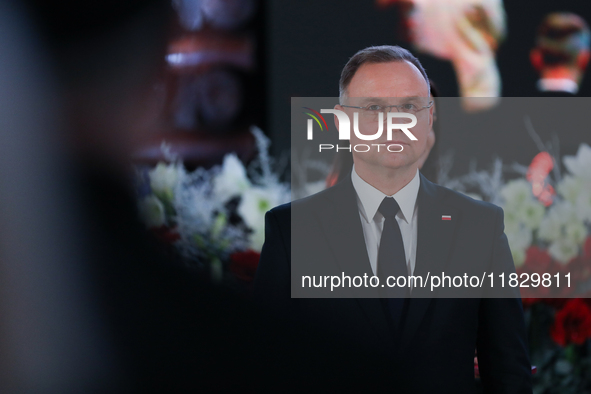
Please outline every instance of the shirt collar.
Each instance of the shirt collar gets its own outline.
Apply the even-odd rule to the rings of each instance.
[[[374,220],[376,213],[381,220],[382,216],[378,211],[379,207],[386,195],[362,179],[356,172],[354,165],[351,174],[353,185],[358,197],[360,204],[361,212],[367,222]],[[408,223],[410,223],[413,217],[420,184],[419,170],[418,169],[413,179],[404,187],[392,196],[400,206],[400,211],[398,215]]]
[[[569,92],[573,94],[577,93],[579,88],[577,83],[569,79],[563,78],[543,78],[538,81],[537,85],[540,91],[564,91]]]

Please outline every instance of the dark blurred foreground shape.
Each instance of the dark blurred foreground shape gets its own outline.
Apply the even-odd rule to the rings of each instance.
[[[317,391],[390,387],[391,365],[376,357],[357,358],[344,344],[332,343],[332,333],[313,333],[287,322],[262,318],[247,302],[212,286],[178,263],[168,259],[137,220],[129,173],[131,152],[141,143],[155,104],[150,93],[163,68],[171,10],[169,1],[133,1],[42,2],[30,0],[24,9],[12,3],[0,3],[0,156],[0,354],[0,392],[66,393],[174,391],[224,389],[294,389]]]
[[[15,3],[1,2],[0,8],[0,144],[0,391],[5,393],[20,392],[73,392],[90,387],[109,389],[118,382],[119,376],[111,347],[84,278],[82,243],[70,188],[67,184],[65,169],[57,138],[59,102],[55,84],[42,47],[24,10]]]

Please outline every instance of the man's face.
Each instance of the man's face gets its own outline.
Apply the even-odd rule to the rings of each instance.
[[[364,106],[376,104],[381,106],[414,104],[417,108],[428,105],[430,101],[429,93],[427,84],[419,70],[413,65],[406,61],[399,61],[386,63],[364,64],[357,71],[353,77],[347,89],[347,96],[344,101],[344,105]],[[427,147],[427,137],[432,125],[432,115],[433,107],[416,112],[417,124],[409,130],[418,140],[413,142],[401,129],[394,129],[392,133],[392,140],[387,141],[387,117],[383,115],[383,132],[380,138],[372,141],[361,140],[352,131],[350,141],[351,146],[358,144],[386,144],[378,151],[373,145],[369,152],[353,152],[353,158],[356,165],[378,170],[383,168],[412,170],[418,168],[419,160]],[[359,112],[359,130],[361,134],[370,135],[377,133],[379,122],[365,119],[360,109],[343,107],[339,105],[335,108],[345,111],[351,120],[353,127],[354,112]],[[389,152],[386,147],[390,144],[398,144],[403,146],[403,150],[399,153]],[[405,123],[406,119],[394,118],[393,123]],[[400,150],[396,146],[390,150]],[[392,112],[396,112],[396,108],[392,108]]]

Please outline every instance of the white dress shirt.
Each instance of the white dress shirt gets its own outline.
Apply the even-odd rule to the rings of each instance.
[[[353,167],[351,176],[353,185],[357,195],[358,206],[368,255],[373,274],[377,276],[378,253],[384,222],[384,216],[377,210],[385,197],[393,197],[400,206],[400,210],[396,216],[401,233],[404,246],[408,273],[410,276],[414,272],[416,257],[417,233],[417,214],[418,208],[417,199],[420,183],[420,179],[418,170],[413,179],[405,186],[392,196],[388,196],[366,182],[358,175]]]

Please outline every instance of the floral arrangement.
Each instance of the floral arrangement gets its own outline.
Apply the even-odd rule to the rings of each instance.
[[[468,174],[459,178],[449,179],[444,172],[441,176],[443,185],[462,192],[474,198],[487,200],[502,207],[505,215],[504,222],[505,230],[518,273],[547,273],[568,272],[572,274],[570,287],[562,286],[559,290],[542,287],[521,288],[523,297],[529,298],[569,297],[577,295],[591,296],[591,170],[591,147],[583,143],[575,156],[565,156],[562,161],[567,171],[563,176],[560,170],[560,159],[544,151],[535,156],[528,168],[514,163],[508,170],[499,158],[495,161],[490,171],[476,171],[473,167]],[[504,175],[508,172],[522,176],[505,182]],[[450,165],[442,165],[445,172]],[[467,193],[468,189],[478,193]]]
[[[560,157],[550,149],[542,149],[527,167],[517,164],[505,166],[500,159],[495,160],[490,171],[471,169],[467,175],[449,179],[450,159],[442,159],[438,183],[479,199],[484,199],[503,207],[505,214],[505,229],[518,273],[571,273],[571,287],[548,288],[544,286],[521,288],[525,308],[532,363],[538,371],[534,378],[536,393],[572,393],[591,392],[591,298],[591,278],[591,147],[582,143],[576,155],[561,158],[567,173],[561,174]],[[295,173],[297,187],[290,193],[289,185],[280,181],[278,175],[272,171],[273,164],[268,155],[269,141],[258,128],[252,128],[258,147],[258,157],[246,166],[233,154],[226,155],[222,165],[190,172],[163,146],[167,162],[139,172],[140,189],[139,209],[148,228],[164,241],[173,245],[185,261],[199,269],[206,269],[215,281],[237,280],[247,283],[253,279],[264,239],[264,214],[268,209],[324,188],[324,180],[310,182],[307,176],[310,169],[322,174],[330,172],[328,167],[302,156],[302,173]],[[514,179],[505,182],[506,173],[512,174]],[[478,377],[478,361],[475,357],[475,373]]]
[[[548,153],[544,152],[536,157],[528,169],[527,179],[514,180],[506,184],[500,191],[505,217],[505,229],[518,271],[529,273],[545,273],[570,272],[572,276],[571,287],[562,286],[552,292],[542,286],[535,288],[523,288],[523,296],[527,298],[538,297],[568,297],[577,295],[591,296],[591,237],[589,236],[591,227],[591,170],[591,147],[583,143],[579,148],[576,156],[564,156],[563,162],[568,174],[558,179],[552,179],[550,170],[554,168]],[[541,158],[546,158],[543,165]]]
[[[247,167],[231,152],[225,156],[222,164],[209,169],[199,168],[192,172],[187,172],[182,164],[164,144],[162,148],[169,163],[159,162],[155,168],[139,170],[138,179],[140,184],[139,211],[147,227],[166,242],[171,243],[187,263],[199,269],[208,270],[215,282],[239,279],[247,282],[252,280],[257,266],[264,239],[264,218],[267,210],[291,200],[289,185],[280,181],[278,175],[272,171],[272,161],[268,154],[269,141],[259,128],[252,127],[251,131],[256,139],[258,155]]]
[[[448,163],[441,166],[444,172],[441,177],[447,186],[463,192],[476,190],[478,194],[466,193],[476,198],[485,199],[501,206],[505,214],[505,230],[518,274],[571,273],[571,286],[549,287],[520,287],[529,329],[530,352],[533,364],[539,372],[534,379],[536,393],[572,393],[591,392],[591,190],[591,147],[583,143],[575,156],[566,156],[562,158],[566,174],[561,173],[559,156],[550,154],[551,148],[537,154],[527,168],[516,164],[509,167],[504,166],[500,158],[495,161],[490,171],[476,171],[473,167],[466,176],[452,179],[446,177],[445,170],[450,168]],[[521,176],[506,183],[503,179],[506,172],[516,173]]]

